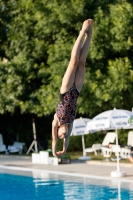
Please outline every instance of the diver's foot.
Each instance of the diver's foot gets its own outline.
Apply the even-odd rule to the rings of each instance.
[[[89,20],[85,20],[83,23],[82,27],[82,31],[85,31],[83,32],[88,34],[92,28],[93,22],[93,20],[91,19],[87,19]]]

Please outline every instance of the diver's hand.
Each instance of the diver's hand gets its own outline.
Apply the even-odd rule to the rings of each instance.
[[[59,157],[65,154],[65,152],[63,151],[58,151],[60,152],[53,153],[53,156],[58,158]]]
[[[59,157],[65,154],[65,151],[58,151],[60,152],[56,152],[57,157]]]
[[[57,155],[57,153],[53,153],[54,158],[55,157],[59,157]]]

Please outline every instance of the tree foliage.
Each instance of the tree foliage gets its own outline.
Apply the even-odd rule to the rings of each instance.
[[[95,25],[93,35],[93,39],[91,44],[90,55],[88,63],[89,68],[87,72],[85,84],[80,100],[80,112],[85,113],[88,111],[92,116],[96,113],[102,112],[104,110],[116,108],[122,108],[131,110],[132,107],[133,97],[132,93],[133,89],[132,85],[133,85],[132,77],[133,69],[132,54],[133,48],[133,39],[132,34],[133,30],[132,26],[133,16],[133,7],[129,2],[124,1],[120,4],[118,0],[117,4],[112,4],[108,5],[108,12],[107,12],[99,7],[97,12],[94,16]],[[86,104],[84,104],[86,99]],[[86,106],[84,110],[84,105]]]
[[[0,113],[4,114],[7,112],[14,113],[19,110],[22,113],[32,113],[40,116],[49,115],[55,111],[59,98],[59,91],[63,75],[69,62],[72,47],[81,28],[82,23],[85,19],[90,17],[94,19],[94,28],[92,41],[86,65],[86,75],[84,85],[78,101],[78,113],[92,116],[104,110],[111,109],[114,107],[127,109],[131,110],[133,98],[133,77],[133,63],[132,58],[133,52],[133,29],[132,25],[133,19],[133,5],[132,1],[125,0],[121,1],[117,0],[103,0],[93,1],[67,0],[63,1],[59,0],[51,0],[53,1],[43,0],[36,1],[30,0],[0,0],[0,55],[1,59],[0,64],[0,88],[1,92],[0,105]]]

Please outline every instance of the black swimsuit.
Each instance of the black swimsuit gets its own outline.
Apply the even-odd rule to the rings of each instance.
[[[57,108],[56,113],[59,120],[61,124],[68,123],[70,123],[74,120],[76,116],[77,104],[77,99],[79,95],[79,93],[76,87],[74,85],[73,87],[69,89],[66,93],[62,94],[60,94],[60,101]]]

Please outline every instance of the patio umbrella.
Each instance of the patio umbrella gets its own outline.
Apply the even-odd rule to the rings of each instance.
[[[87,123],[91,120],[87,118],[83,118],[81,117],[79,118],[74,120],[73,125],[72,134],[70,135],[77,136],[81,135],[82,137],[82,142],[83,154],[84,158],[82,156],[83,159],[87,159],[91,157],[89,157],[85,156],[85,151],[84,153],[85,148],[85,144],[84,137],[85,134],[89,134],[86,132]]]
[[[116,132],[116,145],[118,145],[118,135],[117,130],[120,129],[129,129],[133,128],[133,124],[131,123],[130,122],[133,117],[133,112],[127,110],[115,109],[115,108],[112,110],[110,110],[103,112],[95,117],[90,121],[87,124],[87,131],[106,130],[115,130]],[[122,172],[120,171],[119,162],[119,156],[117,152],[117,171],[113,172],[111,172],[111,176],[115,177],[119,177],[124,176],[124,172]]]

